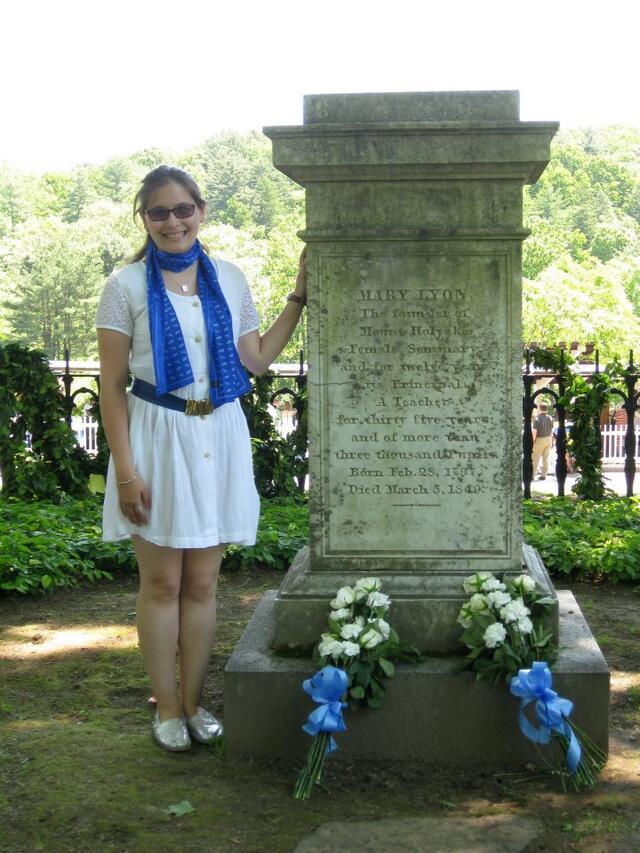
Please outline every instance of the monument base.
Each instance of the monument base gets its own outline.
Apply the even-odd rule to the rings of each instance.
[[[377,574],[383,581],[383,591],[391,597],[392,603],[388,616],[390,622],[403,640],[411,642],[423,653],[442,655],[459,653],[460,626],[456,621],[462,605],[468,598],[462,587],[463,578],[480,569],[466,566],[463,571],[444,568],[437,572],[388,572]],[[311,571],[309,565],[309,548],[303,548],[298,552],[274,599],[274,624],[269,645],[277,652],[287,654],[310,654],[322,633],[327,630],[328,603],[340,587],[353,584],[358,578],[370,576],[376,572]],[[533,547],[523,544],[521,571],[534,578],[539,589],[554,602],[547,615],[547,627],[551,629],[555,642],[558,637],[558,608],[555,590],[540,556]],[[503,579],[520,573],[499,571],[494,574]]]
[[[347,732],[338,736],[340,750],[330,760],[355,759],[501,767],[541,761],[532,743],[521,734],[518,725],[519,701],[510,694],[504,682],[496,686],[475,681],[473,673],[460,671],[463,658],[459,656],[431,657],[419,665],[398,665],[395,678],[386,682],[387,696],[382,710],[345,711]],[[266,592],[228,662],[225,672],[225,739],[227,754],[236,757],[303,759],[311,739],[300,729],[315,706],[302,689],[302,682],[317,670],[309,658],[276,656],[271,648],[275,625],[275,591]],[[553,669],[555,691],[575,703],[572,718],[602,750],[608,750],[609,676],[608,666],[570,591],[557,591],[560,611],[560,652]]]

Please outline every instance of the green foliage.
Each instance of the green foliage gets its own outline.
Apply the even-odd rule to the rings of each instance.
[[[471,597],[462,606],[457,620],[464,628],[460,641],[469,649],[465,666],[476,674],[476,679],[498,683],[502,678],[509,682],[522,668],[530,668],[533,662],[543,660],[551,666],[557,655],[557,649],[554,645],[548,615],[554,600],[540,592],[532,578],[524,574],[501,582],[490,572],[479,572],[464,579],[463,588]],[[517,609],[508,614],[510,608]]]
[[[591,260],[580,264],[566,256],[540,272],[536,281],[523,281],[523,336],[525,341],[536,341],[549,346],[564,341],[593,342],[604,358],[611,358],[618,353],[638,348],[640,341],[640,317],[636,314],[625,289],[631,276],[630,265],[615,261],[605,264]]]
[[[570,574],[599,579],[606,578],[614,582],[640,580],[640,499],[607,499],[597,502],[585,500],[577,501],[570,498],[546,498],[524,502],[524,533],[526,541],[537,549],[549,571],[556,574]]]
[[[595,425],[599,420],[604,407],[612,400],[612,389],[620,386],[625,369],[617,359],[608,364],[599,373],[594,373],[587,379],[571,370],[575,359],[568,353],[557,348],[540,348],[532,352],[534,366],[553,371],[564,379],[565,395],[558,400],[558,404],[565,407],[567,418],[572,422],[569,434],[568,448],[574,457],[576,469],[580,472],[580,478],[571,488],[578,497],[590,500],[601,500],[605,494],[604,476],[602,468],[600,437]]]
[[[268,409],[270,397],[277,388],[270,380],[271,374],[267,373],[259,377],[254,377],[252,392],[242,398],[241,403],[246,416],[252,441],[254,474],[257,489],[261,496],[267,498],[297,495],[300,491],[299,486],[294,477],[304,478],[307,471],[306,452],[307,446],[306,413],[300,426],[285,438],[278,433]],[[293,379],[287,378],[289,388],[293,383]]]
[[[261,513],[256,545],[247,547],[232,545],[226,549],[223,565],[224,569],[240,569],[258,566],[263,566],[284,571],[289,568],[297,552],[308,544],[308,509],[305,498],[279,498],[263,501],[261,505]]]
[[[65,406],[58,382],[51,372],[43,353],[25,349],[16,344],[0,345],[0,468],[3,484],[3,494],[24,499],[37,498],[59,500],[61,492],[77,496],[87,495],[86,483],[91,467],[87,455],[77,444],[74,434],[65,421]],[[31,435],[30,448],[26,447],[27,432]]]
[[[22,593],[34,593],[57,588],[76,586],[82,579],[91,581],[111,577],[110,571],[116,568],[133,566],[133,557],[130,542],[106,543],[101,542],[101,502],[94,498],[79,500],[63,495],[58,504],[45,501],[23,502],[14,498],[5,498],[4,493],[0,501],[0,590]]]
[[[75,499],[63,494],[58,503],[44,500],[26,501],[6,497],[4,493],[0,498],[0,590],[22,593],[35,593],[73,586],[80,582],[111,578],[113,570],[135,570],[135,560],[130,540],[103,543],[101,523],[102,498],[90,496],[85,499]],[[308,542],[308,510],[304,500],[284,500],[263,501],[256,545],[251,547],[230,546],[225,553],[224,570],[264,567],[287,570],[295,555]]]

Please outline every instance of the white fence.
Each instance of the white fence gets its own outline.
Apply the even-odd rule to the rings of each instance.
[[[602,460],[604,464],[615,464],[624,465],[625,457],[625,438],[627,429],[626,425],[605,426],[601,431],[602,441]],[[636,461],[640,461],[640,428],[635,427],[635,457]]]

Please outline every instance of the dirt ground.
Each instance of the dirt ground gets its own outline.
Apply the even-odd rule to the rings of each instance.
[[[561,581],[558,586],[572,588],[610,664],[612,680],[610,760],[595,790],[581,794],[562,794],[554,780],[496,772],[461,774],[446,767],[431,769],[368,764],[340,765],[329,760],[325,780],[327,791],[317,790],[310,802],[296,802],[290,796],[299,765],[230,761],[220,747],[194,747],[189,753],[171,754],[156,748],[150,737],[149,689],[137,649],[135,629],[135,578],[122,576],[114,581],[37,598],[5,597],[0,600],[0,851],[41,851],[292,851],[300,840],[326,821],[401,816],[514,814],[539,818],[546,829],[532,849],[548,851],[640,851],[640,586],[609,586]],[[223,671],[226,660],[264,590],[278,586],[282,575],[267,571],[223,575],[220,583],[218,636],[204,703],[221,714],[223,707]],[[181,818],[165,813],[168,807],[187,800],[195,810]]]

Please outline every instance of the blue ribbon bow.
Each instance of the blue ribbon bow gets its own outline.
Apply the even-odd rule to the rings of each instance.
[[[342,715],[342,709],[348,705],[340,700],[348,687],[348,677],[344,670],[331,666],[327,666],[303,682],[303,688],[313,701],[319,703],[320,707],[316,708],[309,716],[306,724],[302,727],[304,731],[313,736],[320,732],[333,733],[347,730]],[[337,744],[332,736],[325,752],[329,753],[337,749]]]
[[[536,743],[549,744],[552,731],[563,734],[570,740],[566,755],[567,764],[572,774],[576,772],[581,756],[581,746],[567,720],[573,709],[573,704],[570,700],[560,697],[551,689],[552,681],[552,674],[546,662],[538,661],[533,663],[531,669],[521,669],[516,676],[512,677],[510,688],[512,694],[521,698],[519,725],[522,732],[527,738]],[[532,701],[536,701],[535,714],[541,726],[537,727],[531,723],[525,714],[525,709]]]

